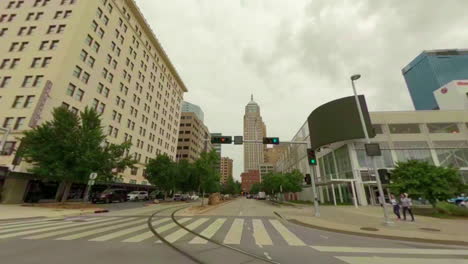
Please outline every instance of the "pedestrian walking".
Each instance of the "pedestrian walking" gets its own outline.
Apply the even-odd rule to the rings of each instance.
[[[397,216],[398,220],[401,220],[400,210],[400,206],[394,195],[392,194],[390,197],[390,201],[393,207],[393,211],[396,216]]]
[[[409,198],[407,193],[405,193],[401,195],[401,203],[403,211],[403,220],[406,220],[406,212],[410,212],[409,213],[412,219],[411,221],[413,221],[415,220],[414,217],[412,210],[412,202],[411,198]]]

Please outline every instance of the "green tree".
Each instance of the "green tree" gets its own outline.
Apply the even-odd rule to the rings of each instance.
[[[285,178],[282,181],[284,185],[283,188],[283,192],[298,192],[302,191],[302,185],[304,177],[300,171],[296,170],[293,171],[282,175]]]
[[[195,163],[195,172],[197,176],[199,185],[199,192],[202,191],[202,197],[204,197],[205,192],[212,193],[220,191],[220,182],[219,184],[220,175],[216,165],[217,165],[219,161],[219,157],[214,149],[210,152],[205,152],[201,153],[200,157]],[[202,207],[204,204],[204,199],[202,200]]]
[[[176,184],[177,167],[173,161],[165,154],[163,155],[159,155],[154,159],[150,159],[147,164],[146,169],[146,179],[152,184],[156,186],[161,190],[164,191],[164,199],[166,199],[169,192],[174,191]]]
[[[277,172],[271,172],[269,173],[263,177],[262,181],[263,187],[265,192],[273,195],[280,192],[281,187],[280,186],[284,185],[285,180],[282,174]]]
[[[222,187],[222,193],[225,194],[235,194],[236,192],[236,184],[233,179],[232,177],[228,177],[227,181]]]
[[[240,194],[242,190],[241,186],[241,182],[240,182],[236,180],[235,183],[235,189],[234,194]]]
[[[453,168],[439,167],[429,164],[430,163],[415,160],[411,160],[407,162],[398,162],[396,168],[392,172],[390,189],[395,193],[407,193],[413,197],[421,197],[428,200],[434,208],[438,200],[445,200],[453,196],[458,192],[461,185],[461,181],[458,170]]]
[[[67,199],[72,183],[87,183],[90,173],[98,172],[98,181],[104,182],[114,179],[113,170],[134,166],[135,161],[124,154],[130,147],[129,143],[118,145],[112,144],[106,145],[104,132],[101,126],[100,115],[93,110],[86,108],[79,116],[64,108],[60,107],[53,110],[53,119],[25,133],[22,139],[22,147],[18,154],[33,165],[30,172],[44,179],[61,182],[64,189],[62,197],[56,197],[63,202]]]
[[[198,187],[199,184],[197,174],[196,176],[194,165],[190,163],[186,160],[180,160],[179,162],[175,164],[177,172],[176,179],[176,183],[177,189],[185,193],[187,192],[196,191]]]
[[[263,187],[262,183],[254,183],[251,187],[249,193],[252,194],[257,194],[262,191],[263,191]]]

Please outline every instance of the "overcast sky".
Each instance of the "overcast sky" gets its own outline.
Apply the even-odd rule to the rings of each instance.
[[[279,136],[281,140],[290,140],[305,121],[310,112],[320,105],[331,100],[352,94],[349,76],[358,72],[363,76],[357,83],[358,91],[365,94],[371,111],[400,110],[414,110],[400,70],[423,50],[451,48],[468,48],[468,37],[466,33],[468,0],[251,0],[135,0],[190,91],[183,96],[187,101],[200,105],[205,113],[205,123],[212,132],[221,132],[226,135],[242,135],[244,108],[253,93],[267,127],[267,136]],[[243,146],[223,145],[222,155],[234,158],[234,177],[238,178],[243,169]]]

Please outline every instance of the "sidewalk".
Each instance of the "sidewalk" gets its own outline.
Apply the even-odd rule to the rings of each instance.
[[[42,218],[46,217],[51,218],[59,217],[74,216],[91,213],[92,213],[99,208],[74,209],[60,209],[52,208],[34,207],[18,205],[8,205],[0,204],[0,220],[26,219],[31,218]]]
[[[383,225],[383,211],[381,207],[369,206],[356,208],[353,206],[320,206],[320,217],[315,217],[313,206],[307,205],[301,205],[296,207],[288,206],[282,206],[275,211],[289,221],[295,223],[315,228],[337,232],[375,237],[437,243],[451,244],[468,245],[468,220],[460,219],[440,219],[415,215],[416,222],[404,221],[397,221],[390,207],[388,209],[389,215],[394,224],[390,226]],[[369,228],[374,231],[363,230],[362,228]]]

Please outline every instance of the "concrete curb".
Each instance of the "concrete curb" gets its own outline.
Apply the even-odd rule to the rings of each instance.
[[[288,219],[276,212],[273,212],[278,216],[290,223],[301,226],[320,230],[345,234],[349,235],[353,235],[366,237],[379,238],[393,240],[397,240],[413,242],[429,243],[438,244],[451,245],[455,245],[468,246],[468,242],[464,241],[454,240],[441,240],[424,238],[410,237],[396,236],[377,234],[372,234],[360,232],[337,229],[327,227],[319,226],[303,222],[296,219]]]

